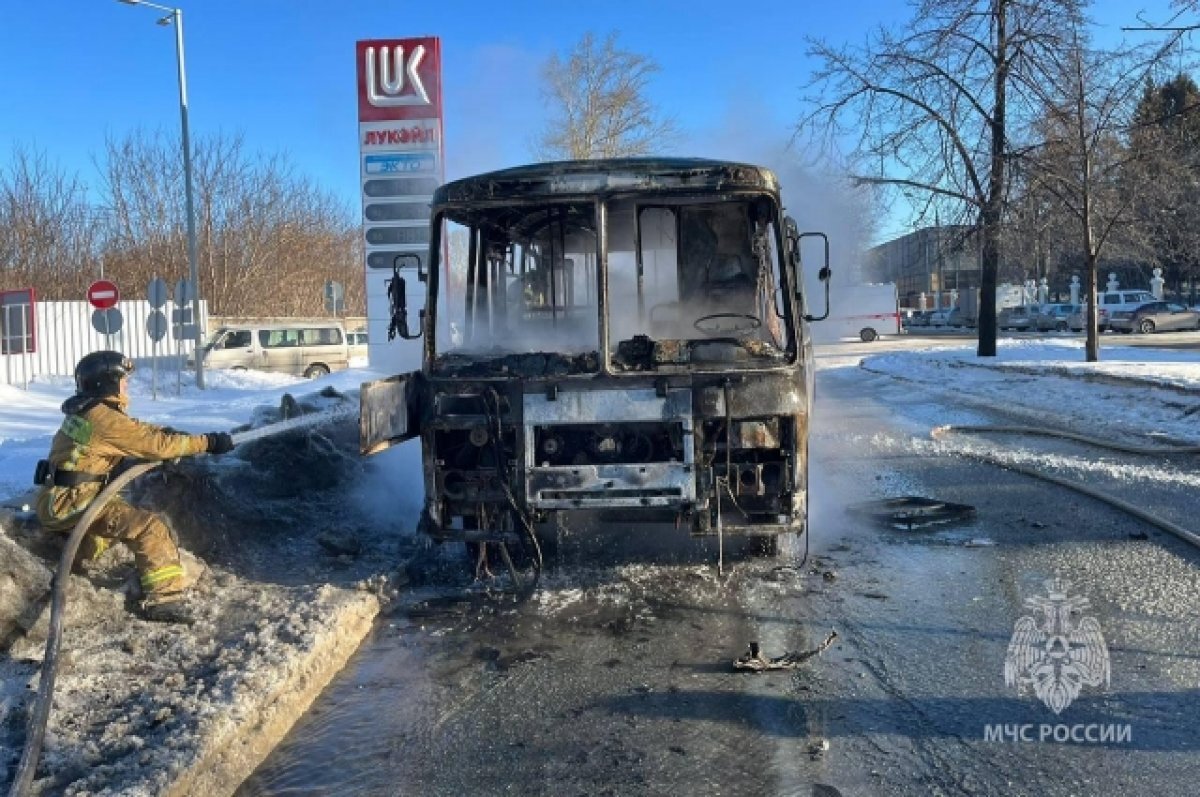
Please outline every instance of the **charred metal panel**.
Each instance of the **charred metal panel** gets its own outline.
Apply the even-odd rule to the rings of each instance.
[[[663,158],[631,158],[600,161],[572,161],[536,164],[497,171],[444,184],[435,192],[433,204],[439,206],[449,203],[478,202],[501,200],[508,202],[522,198],[541,198],[569,195],[589,195],[636,191],[682,191],[707,193],[744,191],[778,193],[778,181],[770,170],[751,165],[699,159]]]
[[[695,503],[695,485],[692,465],[680,463],[649,463],[640,465],[585,465],[558,467],[530,468],[527,475],[529,505],[539,509],[589,509],[639,507],[678,507]]]
[[[610,390],[578,391],[560,390],[553,399],[543,394],[525,394],[524,399],[524,422],[526,427],[580,423],[690,420],[692,413],[691,391],[684,389],[667,389],[665,397],[659,397],[654,388],[640,388],[630,389],[620,387]]]
[[[654,388],[580,391],[558,390],[552,398],[545,394],[524,395],[523,417],[527,499],[532,507],[539,509],[556,509],[626,507],[677,507],[694,503],[696,494],[694,469],[695,455],[692,415],[691,390],[669,389],[660,392]],[[570,465],[533,467],[538,460],[536,448],[539,430],[579,425],[612,424],[615,429],[628,428],[632,424],[653,422],[670,425],[680,430],[682,461],[629,463],[606,463],[594,461],[594,452],[576,452],[583,461]]]
[[[778,449],[781,445],[779,418],[736,421],[731,426],[730,443],[734,449]]]
[[[417,371],[363,384],[360,393],[360,451],[365,455],[377,453],[393,445],[416,437],[419,433],[419,410],[421,374]]]
[[[810,400],[796,372],[791,371],[784,373],[765,373],[728,380],[727,387],[722,381],[699,389],[697,398],[698,416],[708,418],[729,416],[735,419],[780,415],[807,414],[810,410]],[[726,394],[729,404],[726,408]]]

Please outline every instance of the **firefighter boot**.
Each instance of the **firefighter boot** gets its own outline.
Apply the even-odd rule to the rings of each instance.
[[[141,614],[144,619],[155,622],[177,623],[191,626],[195,621],[194,613],[187,603],[182,600],[172,600],[170,601],[150,603],[143,602],[141,606]]]

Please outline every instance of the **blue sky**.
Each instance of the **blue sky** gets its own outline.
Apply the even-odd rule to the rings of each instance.
[[[442,39],[446,125],[446,165],[448,178],[530,161],[529,141],[545,121],[538,68],[552,52],[566,52],[584,32],[619,32],[622,46],[653,57],[662,66],[651,87],[652,99],[677,121],[684,134],[675,154],[736,158],[769,164],[782,154],[800,107],[800,96],[811,66],[804,55],[806,33],[838,41],[860,41],[873,26],[896,24],[909,14],[901,0],[854,0],[743,5],[707,0],[643,0],[639,3],[487,2],[398,2],[391,0],[192,0],[183,4],[192,134],[241,133],[251,151],[287,152],[295,166],[357,207],[359,183],[354,48],[357,39],[437,35]],[[63,0],[57,3],[4,1],[0,21],[0,169],[15,143],[33,147],[92,182],[98,180],[91,159],[103,150],[105,135],[121,136],[138,127],[177,133],[179,124],[173,30],[155,25],[158,12],[109,0]],[[1097,4],[1093,15],[1115,27],[1148,6],[1154,19],[1165,19],[1165,2],[1107,0]]]

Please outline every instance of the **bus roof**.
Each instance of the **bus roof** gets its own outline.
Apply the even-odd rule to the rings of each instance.
[[[779,186],[775,175],[766,168],[739,163],[693,158],[659,158],[655,157],[587,160],[538,163],[490,172],[447,183],[437,189],[433,198],[434,205],[493,200],[553,198],[563,196],[621,193],[631,191],[701,192],[746,191],[778,194]]]

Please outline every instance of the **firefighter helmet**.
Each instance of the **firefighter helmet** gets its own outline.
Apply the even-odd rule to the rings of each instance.
[[[77,392],[81,394],[98,397],[111,396],[119,392],[120,380],[134,371],[134,364],[127,356],[115,351],[101,351],[88,354],[80,360],[75,369],[74,374]]]

